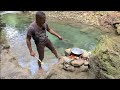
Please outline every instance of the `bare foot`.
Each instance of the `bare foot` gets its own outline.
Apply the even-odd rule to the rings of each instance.
[[[55,64],[55,66],[59,64],[61,60],[60,59],[62,58],[58,58],[58,60]]]
[[[39,71],[41,75],[41,79],[45,79],[47,76],[46,77],[46,72],[41,68],[40,67]]]
[[[61,56],[59,56],[58,59],[59,62],[61,60]]]
[[[44,73],[44,70],[41,68],[39,68],[38,72],[40,73]]]
[[[57,63],[57,64],[60,63],[61,59],[59,56]]]

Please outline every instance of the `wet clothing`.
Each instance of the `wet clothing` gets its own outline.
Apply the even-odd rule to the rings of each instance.
[[[55,50],[55,49],[50,40],[49,41],[47,34],[46,36],[46,32],[49,28],[47,23],[44,24],[42,28],[37,25],[36,22],[34,22],[28,27],[27,34],[27,35],[31,36],[33,39],[36,45],[39,56],[39,59],[42,60],[43,60],[44,56],[44,48],[47,47],[52,51]]]

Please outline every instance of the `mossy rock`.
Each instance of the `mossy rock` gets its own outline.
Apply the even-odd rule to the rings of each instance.
[[[94,58],[92,58],[92,62],[90,62],[90,64],[92,68],[91,72],[92,70],[96,75],[97,78],[102,78],[111,79],[115,79],[113,78],[117,79],[119,78],[120,80],[120,53],[119,53],[120,51],[119,47],[120,43],[119,36],[113,37],[104,36],[103,39],[101,39],[100,43],[99,43],[94,52]]]

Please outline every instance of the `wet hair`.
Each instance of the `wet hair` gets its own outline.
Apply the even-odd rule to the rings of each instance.
[[[45,13],[41,11],[37,11],[36,14],[36,19],[39,18],[44,18],[45,17]]]

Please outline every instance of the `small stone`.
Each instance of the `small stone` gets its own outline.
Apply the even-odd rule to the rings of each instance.
[[[70,66],[68,63],[64,63],[63,66],[66,67],[66,68]]]
[[[5,23],[1,23],[0,26],[1,27],[5,27],[7,25]]]
[[[117,28],[117,32],[120,36],[120,26],[118,26]]]
[[[71,62],[71,65],[76,66],[80,66],[84,64],[84,60],[75,60]]]
[[[73,66],[69,65],[70,66],[63,66],[63,68],[64,70],[72,72],[76,70],[75,69]]]
[[[69,63],[71,60],[69,57],[63,57],[64,62]]]
[[[65,55],[65,56],[69,56],[71,52],[71,49],[69,49],[71,48],[67,49],[64,51]]]
[[[85,72],[88,71],[88,66],[83,65],[80,67],[81,71],[81,72]]]
[[[88,66],[89,65],[89,61],[85,60],[84,63],[85,66]]]
[[[3,49],[9,49],[10,47],[10,45],[5,45],[4,44]]]

